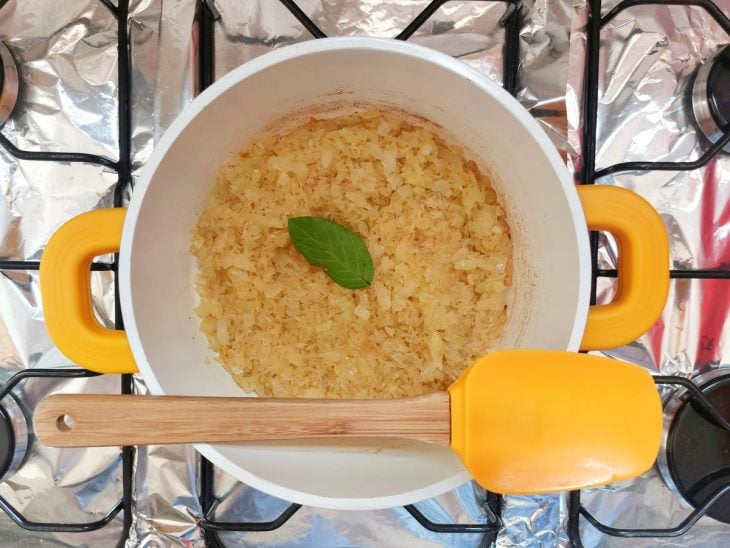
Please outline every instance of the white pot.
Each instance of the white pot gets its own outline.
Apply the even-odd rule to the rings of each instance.
[[[308,109],[334,108],[343,101],[384,103],[404,109],[442,126],[492,171],[507,211],[514,241],[513,300],[500,348],[579,349],[586,329],[591,281],[591,264],[586,217],[572,180],[555,148],[533,118],[501,87],[455,59],[427,48],[395,41],[363,38],[335,38],[307,42],[270,52],[227,74],[194,100],[163,136],[137,184],[124,222],[119,261],[120,297],[126,332],[111,332],[96,325],[88,303],[88,260],[117,246],[124,210],[99,210],[71,221],[56,234],[42,257],[41,278],[46,320],[53,339],[71,359],[91,369],[118,372],[135,370],[135,362],[152,394],[242,396],[241,390],[209,350],[193,309],[197,297],[191,280],[195,266],[190,250],[190,233],[220,166],[266,126],[285,115]],[[302,443],[230,446],[199,445],[195,448],[220,468],[255,488],[300,504],[337,509],[376,509],[413,503],[449,490],[471,479],[456,456],[446,447],[384,442],[363,445]],[[655,211],[634,194],[614,188],[586,188],[582,197],[596,228],[613,230],[622,249],[621,293],[613,304],[592,311],[584,346],[614,346],[630,341],[648,329],[661,311],[666,293],[666,235]],[[68,292],[69,279],[75,280],[75,290]],[[637,224],[647,233],[638,237]],[[631,214],[630,224],[619,219]]]

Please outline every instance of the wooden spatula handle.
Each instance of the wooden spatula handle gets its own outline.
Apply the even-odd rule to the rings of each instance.
[[[450,437],[449,393],[441,392],[412,398],[389,400],[325,400],[164,396],[95,395],[53,395],[44,399],[34,411],[35,432],[43,443],[50,446],[69,447],[191,443],[237,443],[251,441],[338,437],[395,437],[448,445]]]

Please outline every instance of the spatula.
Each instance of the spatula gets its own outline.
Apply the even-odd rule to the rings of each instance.
[[[196,443],[240,443],[249,441],[341,437],[377,437],[404,438],[451,446],[479,484],[492,492],[510,494],[544,493],[597,486],[642,474],[652,465],[658,452],[662,427],[662,406],[650,373],[635,365],[599,357],[560,351],[498,351],[478,360],[445,392],[394,400],[333,400],[162,396],[90,395],[51,395],[42,401],[34,413],[35,432],[43,443],[58,447]]]

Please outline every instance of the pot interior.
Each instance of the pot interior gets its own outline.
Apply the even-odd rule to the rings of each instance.
[[[505,348],[577,349],[587,312],[589,269],[585,222],[570,178],[553,146],[534,120],[502,89],[448,56],[412,45],[379,39],[325,39],[279,50],[255,60],[228,74],[198,98],[167,131],[154,153],[133,196],[124,231],[120,275],[123,314],[134,355],[152,393],[190,395],[243,395],[239,388],[208,349],[194,312],[196,296],[192,281],[195,264],[189,251],[190,232],[220,166],[259,132],[277,120],[314,110],[324,112],[364,103],[392,106],[423,117],[443,128],[444,137],[465,146],[481,166],[491,172],[507,213],[513,240],[513,283],[508,323],[498,346]],[[213,462],[249,485],[286,499],[319,507],[367,509],[401,505],[434,496],[470,479],[455,455],[447,448],[391,441],[308,443],[197,447]]]

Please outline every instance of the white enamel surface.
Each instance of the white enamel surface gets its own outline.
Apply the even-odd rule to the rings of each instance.
[[[496,176],[514,232],[516,262],[511,318],[500,346],[577,350],[588,309],[589,274],[588,241],[583,213],[571,180],[551,142],[527,112],[499,86],[450,57],[419,46],[392,41],[357,38],[316,40],[274,51],[232,71],[197,98],[172,125],[155,150],[132,197],[123,234],[120,273],[122,311],[132,350],[143,376],[153,394],[243,395],[241,391],[208,350],[194,313],[193,260],[189,252],[190,231],[220,165],[261,129],[289,112],[351,100],[386,103],[426,117],[455,135]],[[375,509],[411,503],[443,493],[470,479],[449,449],[417,445],[372,443],[362,446],[302,444],[196,447],[211,461],[249,485],[282,498],[313,506],[343,509]]]

